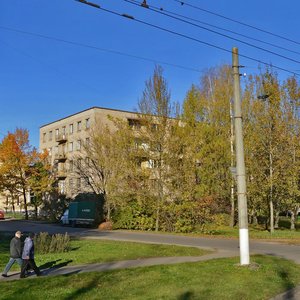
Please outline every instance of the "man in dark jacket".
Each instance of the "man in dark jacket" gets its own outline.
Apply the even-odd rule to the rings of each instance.
[[[41,274],[40,270],[39,269],[36,265],[34,258],[34,233],[30,233],[28,237],[25,239],[23,251],[22,256],[23,262],[21,270],[20,278],[25,278],[26,271],[29,265],[31,269],[33,269],[37,276],[40,276]]]
[[[9,261],[6,266],[2,274],[3,277],[8,277],[7,273],[15,262],[17,262],[20,266],[21,267],[23,262],[21,256],[22,256],[21,245],[21,231],[17,231],[15,234],[15,235],[14,239],[13,237],[10,243],[10,257]]]

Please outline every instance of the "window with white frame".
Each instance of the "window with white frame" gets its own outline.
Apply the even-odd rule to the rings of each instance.
[[[69,133],[72,134],[73,134],[74,128],[73,129],[73,124],[69,124]]]
[[[81,149],[81,140],[77,140],[77,150],[80,151]]]
[[[69,152],[72,152],[73,150],[73,142],[70,142],[69,145]]]

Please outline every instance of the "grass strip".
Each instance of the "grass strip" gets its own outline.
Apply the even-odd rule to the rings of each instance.
[[[101,272],[97,272],[49,277],[36,278],[0,283],[0,299],[50,299],[122,299],[126,300],[143,299],[215,299],[246,300],[267,299],[295,286],[300,283],[300,267],[293,262],[270,256],[254,256],[250,258],[253,265],[247,267],[238,265],[238,258],[218,259],[202,262],[148,267]]]

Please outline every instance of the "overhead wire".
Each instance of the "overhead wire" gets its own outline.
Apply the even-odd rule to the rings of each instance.
[[[230,21],[259,31],[276,37],[290,42],[295,44],[300,45],[300,42],[294,40],[275,33],[260,28],[246,23],[240,21],[232,18],[227,17],[218,13],[205,9],[195,5],[193,5],[185,1],[177,0],[172,0],[174,1],[181,4],[182,6],[185,5],[190,7],[207,13],[213,15]]]
[[[293,62],[296,63],[300,64],[300,61],[286,56],[267,49],[254,45],[250,43],[234,37],[219,32],[208,28],[183,19],[164,12],[163,10],[158,10],[153,8],[149,5],[147,5],[147,9],[160,14],[179,21],[193,26],[213,33],[232,40],[239,42],[248,46],[268,53],[279,57]],[[123,0],[129,3],[140,7],[143,8],[143,6],[132,0]]]
[[[182,18],[201,24],[226,32],[231,33],[235,35],[243,37],[247,39],[251,40],[279,49],[292,53],[300,55],[300,52],[284,47],[256,38],[231,30],[214,25],[210,23],[204,22],[197,19],[186,16],[166,9],[162,7],[159,7],[147,4],[147,8],[151,8],[156,10],[157,11],[163,11],[174,16]],[[124,1],[133,4],[141,6],[140,1],[134,0],[122,0]]]
[[[79,46],[81,47],[88,48],[105,52],[137,59],[147,61],[158,64],[166,65],[195,72],[201,73],[201,70],[194,68],[172,63],[167,62],[159,60],[148,58],[127,53],[110,49],[103,48],[95,46],[68,40],[64,39],[36,33],[31,32],[12,28],[3,26],[0,25],[0,29],[18,33],[23,34],[29,35],[45,39],[51,40],[68,44],[75,46]]]
[[[204,45],[223,51],[232,54],[232,51],[222,47],[202,40],[189,36],[185,34],[181,33],[150,23],[136,18],[130,15],[124,13],[120,13],[109,9],[104,8],[99,6],[98,9],[116,16],[123,17],[129,19],[138,23],[143,24],[156,29],[184,38]],[[239,54],[239,56],[258,63],[261,64],[272,67],[285,72],[295,75],[300,76],[300,73],[297,73],[289,70],[285,68],[274,65],[249,56],[243,54]],[[74,0],[76,1],[85,4],[86,0]]]

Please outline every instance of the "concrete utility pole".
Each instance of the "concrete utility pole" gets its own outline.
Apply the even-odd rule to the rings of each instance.
[[[238,205],[239,227],[239,235],[240,257],[240,265],[247,265],[250,263],[249,252],[249,243],[248,220],[247,208],[246,187],[246,177],[244,157],[243,135],[242,124],[241,102],[240,95],[240,78],[239,67],[238,49],[233,47],[232,52],[232,62],[234,85],[234,121],[235,135],[236,157],[236,167],[237,187]]]

